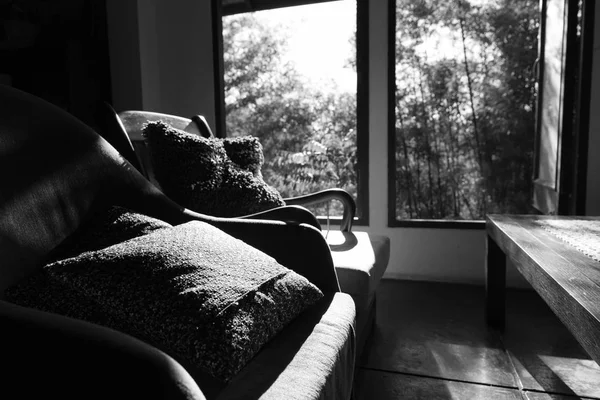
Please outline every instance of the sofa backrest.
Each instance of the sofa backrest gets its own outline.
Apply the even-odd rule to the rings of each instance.
[[[108,203],[121,205],[150,214],[173,213],[173,208],[179,208],[152,185],[107,142],[89,127],[63,110],[45,101],[10,87],[0,85],[0,299],[5,288],[28,274],[41,265],[49,252],[77,228],[93,208]]]
[[[119,205],[176,225],[195,218],[212,224],[266,252],[286,266],[306,276],[324,291],[338,291],[339,287],[330,255],[325,256],[326,243],[320,233],[283,226],[276,228],[282,223],[252,220],[243,223],[202,215],[185,209],[172,201],[138,171],[112,146],[92,129],[65,111],[39,98],[7,86],[0,85],[0,300],[5,289],[44,265],[50,251],[77,229],[95,209],[108,205]],[[312,249],[306,257],[297,257],[287,250],[287,244],[297,240],[296,234],[302,236]],[[297,211],[291,219],[297,222],[305,219],[307,213]],[[292,236],[281,235],[272,236],[273,232],[288,233]],[[263,239],[262,231],[269,237]]]

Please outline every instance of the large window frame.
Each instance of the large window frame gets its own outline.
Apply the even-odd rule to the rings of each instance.
[[[544,214],[571,215],[586,215],[586,207],[588,144],[591,91],[592,74],[593,70],[595,1],[591,0],[582,0],[578,2],[566,0],[541,0],[540,47],[538,65],[538,79],[540,83],[534,161],[534,207]],[[544,110],[549,107],[544,101],[546,74],[552,74],[552,68],[546,73],[545,65],[548,61],[545,56],[546,52],[555,53],[558,45],[560,49],[561,59],[552,61],[559,61],[561,66],[561,75],[557,77],[562,84],[560,98],[555,100],[559,117],[554,130],[550,132],[543,118],[548,118]],[[547,11],[549,7],[561,9],[563,16],[563,33],[562,42],[545,44],[546,24],[558,22],[552,20],[552,14]],[[557,150],[553,155],[543,151],[543,143],[551,138],[556,141]],[[542,179],[542,169],[548,165],[553,168],[545,174],[550,174],[552,179]]]
[[[369,132],[369,61],[368,12],[369,4],[368,0],[356,0],[357,5],[356,38],[357,88],[356,96],[357,106],[356,124],[357,130],[357,216],[354,220],[354,224],[364,226],[369,225]],[[226,133],[225,122],[225,111],[223,61],[222,16],[287,7],[328,2],[337,0],[212,0],[214,34],[213,41],[213,48],[215,49],[214,68],[216,87],[215,93],[216,115],[216,137],[225,137]],[[341,217],[320,218],[318,220],[322,223],[329,222],[334,225],[340,225]]]
[[[561,138],[562,152],[571,157],[558,157],[557,180],[563,183],[560,194],[557,187],[551,188],[544,192],[536,185],[532,204],[542,213],[552,213],[578,215],[585,214],[585,191],[587,159],[587,142],[589,117],[590,87],[582,82],[589,82],[591,77],[591,59],[593,51],[594,1],[582,0],[581,4],[582,24],[581,41],[574,40],[575,27],[569,26],[569,38],[567,42],[568,54],[567,67],[568,71],[576,71],[578,79],[571,79],[572,91],[564,101],[574,106],[564,112],[570,133]],[[395,214],[396,190],[395,153],[396,144],[395,129],[395,111],[394,107],[396,70],[395,65],[396,0],[388,0],[388,160],[388,227],[434,228],[439,229],[485,229],[485,220],[475,220],[398,219]],[[543,57],[545,35],[543,29],[547,1],[564,1],[565,7],[570,7],[570,16],[577,13],[577,3],[566,0],[540,0],[540,50],[538,56]],[[535,132],[531,134],[536,136],[534,155],[534,175],[530,178],[535,182],[539,168],[540,124],[539,118]],[[545,207],[539,198],[553,197],[545,203],[552,204],[554,208]],[[543,68],[539,68],[538,83],[543,77]],[[574,25],[574,17],[564,23]],[[538,108],[542,96],[539,93]],[[572,66],[577,62],[579,67]]]
[[[388,0],[388,47],[387,51],[388,55],[388,74],[387,78],[388,84],[387,100],[388,98],[388,119],[387,123],[388,129],[388,162],[387,166],[388,172],[388,227],[393,228],[422,228],[445,229],[474,230],[485,230],[485,220],[450,220],[428,219],[405,219],[401,220],[396,217],[395,209],[396,199],[396,183],[395,158],[396,140],[395,129],[396,117],[395,113],[396,79],[395,39],[396,31],[396,0]]]

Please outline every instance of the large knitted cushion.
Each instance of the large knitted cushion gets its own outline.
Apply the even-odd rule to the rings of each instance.
[[[161,229],[103,249],[84,252],[76,256],[48,264],[37,274],[8,289],[6,295],[8,301],[105,325],[140,338],[162,350],[187,365],[219,382],[227,382],[278,332],[304,310],[324,296],[320,290],[305,278],[279,264],[271,257],[214,227],[202,222],[194,221],[167,229]]]
[[[143,133],[149,148],[150,158],[155,177],[167,195],[183,206],[195,211],[215,216],[232,217],[250,214],[285,205],[281,195],[273,188],[263,181],[260,171],[263,161],[262,147],[257,138],[250,136],[224,139],[206,138],[176,129],[161,121],[151,121],[144,126]]]
[[[106,208],[94,210],[75,232],[74,232],[60,244],[50,253],[48,261],[53,261],[74,256],[85,251],[96,250],[110,246],[138,236],[144,235],[158,229],[170,228],[172,225],[164,221],[132,211],[126,208],[118,206],[110,206]]]

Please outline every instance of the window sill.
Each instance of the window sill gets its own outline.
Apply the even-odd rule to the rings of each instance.
[[[485,220],[435,220],[413,219],[411,220],[395,220],[388,224],[388,227],[393,228],[419,228],[442,229],[478,230],[485,230]],[[341,222],[341,217],[337,216],[331,217],[330,215],[329,220],[329,226],[339,226]],[[353,226],[368,226],[368,221],[358,218],[354,218]],[[327,217],[323,216],[318,216],[317,219],[324,229],[327,225]]]

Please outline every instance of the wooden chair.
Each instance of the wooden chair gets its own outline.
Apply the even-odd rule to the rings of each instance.
[[[102,135],[126,158],[155,185],[160,188],[160,183],[155,178],[146,143],[142,135],[143,127],[147,122],[160,120],[175,128],[207,138],[215,137],[204,117],[200,115],[194,116],[190,119],[172,115],[146,111],[125,111],[118,113],[107,103],[105,111],[105,120]],[[343,189],[333,188],[305,195],[284,199],[285,204],[289,206],[301,206],[305,207],[324,203],[333,200],[339,200],[343,205],[343,214],[340,226],[340,232],[350,232],[356,212],[356,204],[352,196]]]

